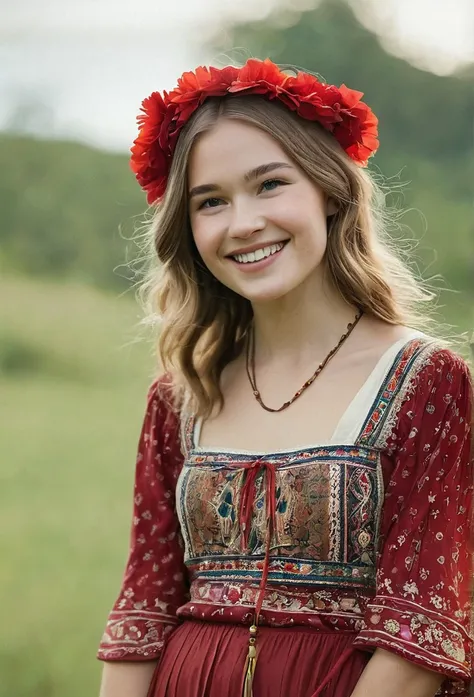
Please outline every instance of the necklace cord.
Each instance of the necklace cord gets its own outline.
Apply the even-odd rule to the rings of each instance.
[[[354,320],[348,324],[346,331],[341,337],[338,343],[329,353],[309,379],[297,390],[291,399],[283,403],[282,407],[276,408],[272,408],[265,404],[258,389],[256,381],[255,362],[255,335],[254,326],[252,325],[247,342],[246,361],[246,369],[248,378],[254,395],[257,401],[264,410],[274,413],[280,412],[286,409],[297,400],[315,380],[327,364],[334,356],[352,333],[363,315],[363,311],[359,310]]]

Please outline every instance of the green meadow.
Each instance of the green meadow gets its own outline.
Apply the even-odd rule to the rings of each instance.
[[[2,455],[0,525],[3,532],[0,538],[0,593],[3,608],[0,629],[0,697],[82,697],[97,694],[100,666],[94,655],[109,608],[117,592],[127,552],[136,443],[144,406],[144,400],[153,362],[150,348],[137,341],[139,314],[132,299],[121,299],[87,287],[11,278],[0,282],[1,297],[9,300],[0,309],[1,422],[0,451]]]

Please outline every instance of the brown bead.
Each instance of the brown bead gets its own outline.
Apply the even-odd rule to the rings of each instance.
[[[255,368],[255,339],[252,325],[247,340],[247,347],[246,365],[247,375],[254,395],[261,407],[267,411],[275,413],[280,412],[287,408],[312,384],[329,361],[334,356],[345,341],[349,336],[363,315],[363,311],[361,309],[356,316],[353,322],[348,324],[347,330],[340,339],[337,345],[330,352],[324,360],[318,367],[315,372],[294,395],[291,399],[285,402],[280,408],[274,409],[265,405],[258,390],[256,385]]]

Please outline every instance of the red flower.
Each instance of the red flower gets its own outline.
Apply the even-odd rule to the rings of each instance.
[[[262,61],[254,59],[249,59],[245,65],[240,71],[236,80],[228,89],[228,93],[241,93],[265,95],[269,99],[273,99],[277,98],[282,101],[290,108],[294,110],[299,102],[284,88],[289,78],[289,77],[280,71],[278,67],[268,59]]]
[[[277,99],[304,119],[318,122],[332,133],[349,156],[358,164],[364,166],[369,158],[378,149],[377,130],[377,119],[368,106],[360,101],[363,94],[342,85],[338,88],[324,83],[308,73],[300,72],[295,76],[286,75],[270,60],[249,59],[241,69],[229,65],[222,69],[200,66],[193,72],[186,72],[179,78],[177,87],[168,94],[155,92],[142,102],[141,112],[138,117],[139,133],[131,149],[131,167],[139,183],[146,192],[149,205],[155,202],[164,196],[174,149],[182,127],[201,104],[209,97],[220,97],[229,94],[257,94],[269,100]]]
[[[132,147],[131,167],[135,174],[138,182],[147,193],[147,202],[152,203],[163,195],[166,188],[167,176],[169,165],[169,157],[160,143],[163,139],[162,131],[166,130],[167,122],[167,107],[159,92],[155,92],[142,102],[142,113],[136,118],[140,128],[140,132]]]

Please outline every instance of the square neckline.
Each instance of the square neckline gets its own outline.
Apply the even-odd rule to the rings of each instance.
[[[238,455],[254,457],[260,459],[271,456],[287,455],[302,452],[309,452],[323,448],[331,448],[355,446],[359,434],[381,387],[384,383],[396,364],[398,357],[414,340],[424,337],[424,333],[417,330],[411,330],[408,335],[401,338],[389,346],[378,360],[374,367],[341,416],[328,442],[285,448],[269,451],[238,449],[215,446],[201,447],[199,441],[203,419],[191,416],[189,425],[190,441],[189,453],[197,455]],[[350,427],[352,416],[356,415],[356,424]],[[344,428],[346,428],[346,438],[344,438]]]

